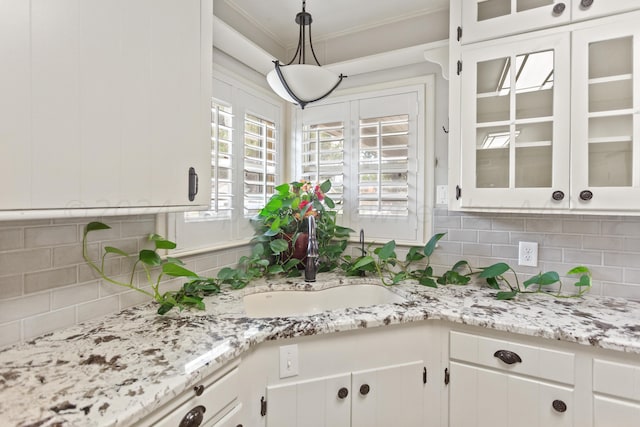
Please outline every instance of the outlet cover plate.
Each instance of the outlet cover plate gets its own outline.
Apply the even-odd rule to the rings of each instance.
[[[519,250],[518,265],[525,266],[538,267],[538,242],[529,242],[519,241]]]

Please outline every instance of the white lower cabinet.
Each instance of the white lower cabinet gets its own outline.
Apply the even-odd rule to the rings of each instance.
[[[519,426],[526,427],[573,426],[574,400],[574,355],[570,353],[476,335],[452,331],[450,335],[450,389],[449,414],[450,426],[487,426],[498,427]]]
[[[593,362],[593,393],[594,427],[636,427],[640,422],[640,364],[618,363],[597,358]]]
[[[243,406],[239,400],[240,388],[239,361],[237,360],[224,367],[205,379],[196,383],[188,390],[163,407],[159,409],[150,416],[137,423],[136,426],[143,427],[149,426],[158,427],[196,427],[200,426],[215,427],[242,427],[241,418]]]
[[[450,397],[450,426],[477,426],[506,427],[511,426],[528,427],[573,426],[573,389],[519,376],[477,367],[462,363],[453,362],[449,365],[451,370]]]
[[[422,403],[425,385],[423,381],[424,362],[421,360],[404,364],[388,366],[304,381],[284,384],[267,388],[267,427],[383,427],[393,425],[401,425],[405,427],[417,427],[425,425]]]

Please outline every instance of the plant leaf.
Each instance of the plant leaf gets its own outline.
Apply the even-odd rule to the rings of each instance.
[[[282,239],[278,239],[274,240],[269,243],[270,247],[273,252],[273,253],[278,254],[288,249],[289,247],[288,243],[286,240]]]
[[[461,260],[457,262],[456,262],[452,268],[451,269],[452,271],[456,271],[460,268],[464,266],[469,266],[469,263],[465,260]]]
[[[281,273],[285,271],[282,265],[277,264],[269,266],[268,271],[269,274],[274,274]]]
[[[378,256],[381,260],[386,260],[395,255],[395,252],[396,244],[395,240],[392,240],[380,248],[376,252]]]
[[[167,262],[179,265],[185,265],[183,261],[177,258],[171,257],[167,257],[166,260]]]
[[[89,222],[85,227],[85,234],[92,231],[111,229],[111,227],[101,222]]]
[[[579,281],[574,284],[577,287],[591,287],[591,277],[585,274],[580,277]]]
[[[393,284],[396,284],[406,279],[407,273],[405,272],[400,272],[396,274],[395,274],[392,280]]]
[[[441,238],[445,236],[446,233],[438,233],[431,237],[431,238],[428,243],[424,246],[424,254],[428,257],[432,255],[435,249],[438,242]]]
[[[584,273],[589,274],[591,273],[589,269],[590,268],[588,268],[584,266],[577,266],[567,272],[567,275],[580,274]]]
[[[333,200],[329,197],[325,195],[324,197],[324,201],[329,208],[331,209],[335,208],[335,204]]]
[[[437,288],[437,285],[433,278],[429,277],[424,277],[419,280],[420,285],[426,286],[428,287]]]
[[[495,277],[488,277],[490,278],[486,278],[486,282],[490,288],[495,289],[500,289],[499,283]]]
[[[274,189],[280,193],[288,193],[290,188],[290,186],[287,182],[276,187]]]
[[[497,263],[485,268],[479,275],[480,278],[487,278],[500,276],[510,269],[509,265],[505,263]]]
[[[170,276],[177,277],[198,277],[197,274],[181,266],[173,263],[164,263],[162,266],[162,272]]]
[[[523,282],[524,287],[529,287],[530,285],[535,284],[542,286],[547,286],[560,281],[560,278],[557,272],[547,272],[543,274],[539,274]]]
[[[167,240],[163,237],[157,234],[152,234],[149,236],[149,240],[154,242],[156,249],[175,249],[177,245],[174,242]]]
[[[510,300],[514,298],[518,293],[517,291],[501,291],[496,294],[496,298],[499,300]]]
[[[357,269],[361,268],[366,265],[373,263],[374,263],[374,259],[370,256],[365,256],[360,259],[354,264],[353,269]]]
[[[234,278],[236,273],[235,270],[229,267],[224,267],[218,272],[217,276],[219,280],[225,281]]]
[[[140,251],[139,256],[140,261],[144,263],[145,264],[152,266],[156,266],[161,265],[162,261],[160,256],[154,251],[145,249]]]
[[[321,184],[320,183],[320,188],[322,192],[326,194],[332,187],[331,181],[328,179]]]
[[[104,249],[105,253],[110,253],[120,255],[125,257],[129,257],[129,254],[128,254],[122,250],[111,246],[105,246]]]
[[[422,248],[418,247],[411,247],[408,252],[405,259],[407,261],[417,261],[422,259],[426,256],[421,252]]]

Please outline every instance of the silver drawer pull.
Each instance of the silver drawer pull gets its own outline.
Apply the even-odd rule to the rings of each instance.
[[[506,350],[499,350],[494,353],[494,357],[498,358],[499,359],[503,362],[509,365],[516,363],[520,363],[523,361],[522,360],[518,354],[514,352]]]

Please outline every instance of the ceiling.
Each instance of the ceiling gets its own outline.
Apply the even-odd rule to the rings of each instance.
[[[449,8],[449,0],[306,0],[306,11],[313,15],[312,33],[314,41],[332,38],[349,34],[399,21],[440,10]],[[302,0],[214,0],[214,8],[216,3],[222,3],[236,12],[258,29],[284,48],[290,49],[297,44],[298,33],[295,15],[302,10]]]

